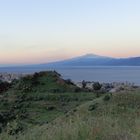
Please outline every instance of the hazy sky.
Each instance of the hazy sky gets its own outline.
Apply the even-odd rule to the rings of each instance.
[[[0,64],[10,64],[41,63],[64,59],[77,56],[78,55],[82,55],[87,53],[91,53],[109,56],[117,57],[140,56],[140,0],[0,0]]]

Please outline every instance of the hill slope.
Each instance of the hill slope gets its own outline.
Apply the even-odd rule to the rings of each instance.
[[[96,96],[92,93],[84,93],[79,91],[81,90],[77,87],[70,81],[63,80],[57,72],[49,71],[47,72],[41,72],[21,78],[20,80],[16,80],[12,83],[10,88],[0,94],[0,131],[5,131],[9,134],[13,135],[35,126],[38,125],[46,124],[50,122],[56,118],[64,114],[70,110],[83,102],[88,101],[86,100],[91,100]]]
[[[23,135],[18,136],[18,140],[32,140],[32,139],[36,140],[40,139],[41,140],[139,140],[140,138],[140,109],[139,111],[140,105],[140,96],[139,91],[133,92],[135,91],[131,92],[123,93],[118,93],[114,95],[106,95],[101,97],[85,103],[64,115],[58,118],[50,124],[37,127]],[[9,137],[11,138],[7,138],[7,140],[14,140],[15,137]],[[2,138],[6,138],[6,134],[2,134]]]
[[[93,93],[95,92],[83,92],[79,90],[76,86],[69,81],[63,80],[57,72],[48,71],[50,72],[42,72],[27,76],[19,80],[13,82],[10,88],[0,94],[0,139],[5,140],[16,140],[14,139],[23,140],[88,140],[139,140],[140,138],[140,90],[132,88],[127,91],[123,90],[122,93],[107,94],[98,94]]]

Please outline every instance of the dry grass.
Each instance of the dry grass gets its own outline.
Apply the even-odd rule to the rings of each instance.
[[[64,116],[56,119],[53,123],[47,125],[39,126],[31,130],[28,130],[25,134],[19,135],[17,139],[20,140],[139,140],[140,138],[140,101],[140,95],[137,91],[137,93],[118,94],[113,96],[110,101],[105,102],[102,97],[93,101],[88,102],[82,105],[75,110],[70,112]],[[1,136],[1,140],[14,140],[17,138],[15,137],[8,137],[6,133]],[[95,103],[99,104],[98,105],[98,107],[94,110],[92,111],[88,111],[88,107]]]

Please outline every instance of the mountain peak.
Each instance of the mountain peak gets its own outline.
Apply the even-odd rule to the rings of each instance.
[[[90,53],[82,56],[80,57],[84,58],[89,58],[94,59],[98,59],[103,58],[101,59],[105,58],[109,58],[111,57],[102,56]]]
[[[86,57],[95,57],[93,58],[97,57],[101,57],[101,56],[94,54],[90,53],[83,56]]]

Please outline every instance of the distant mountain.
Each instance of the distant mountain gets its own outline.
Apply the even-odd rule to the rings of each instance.
[[[73,66],[71,67],[82,66],[140,66],[140,57],[123,58],[115,58],[103,56],[101,56],[93,54],[88,54],[81,56],[66,60],[50,63],[37,65],[41,67],[66,67]]]
[[[40,71],[48,69],[58,68],[65,67],[86,67],[103,66],[140,66],[140,57],[121,58],[117,58],[102,56],[97,55],[93,54],[88,54],[81,56],[65,60],[61,61],[54,62],[50,63],[38,64],[32,65],[20,66],[2,67],[0,68],[0,72],[25,72]]]

